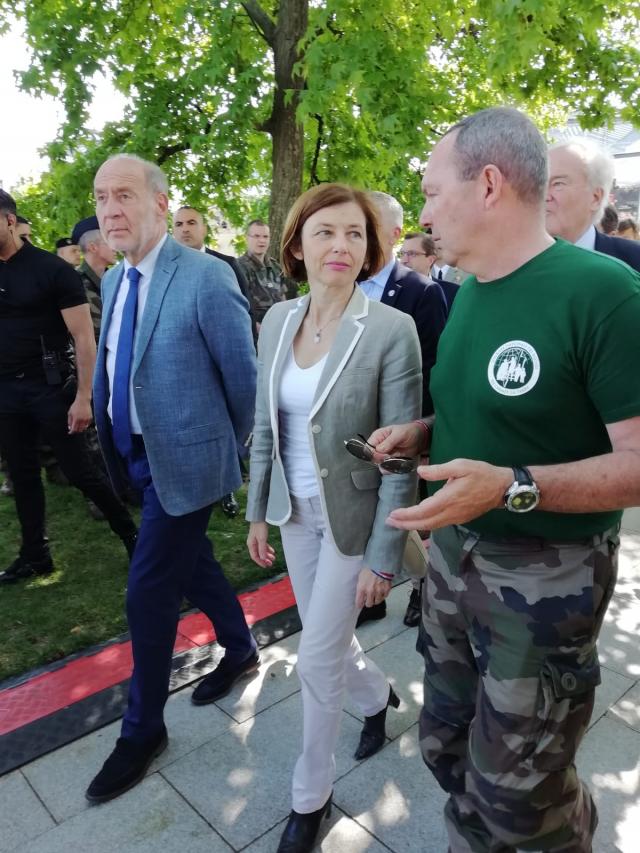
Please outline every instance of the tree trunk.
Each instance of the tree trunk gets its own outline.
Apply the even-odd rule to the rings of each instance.
[[[275,78],[275,88],[272,113],[268,125],[272,140],[272,181],[270,207],[271,251],[278,256],[285,219],[291,206],[302,190],[304,162],[304,138],[302,124],[297,121],[296,113],[303,84],[303,79],[293,74],[293,66],[300,58],[298,44],[306,33],[308,21],[308,0],[281,0],[273,42]]]

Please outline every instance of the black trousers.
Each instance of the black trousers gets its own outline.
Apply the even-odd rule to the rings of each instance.
[[[0,453],[5,461],[14,486],[15,501],[22,534],[21,556],[28,560],[40,560],[48,553],[45,523],[45,501],[40,469],[39,448],[40,437],[52,447],[61,469],[71,484],[76,487],[103,512],[112,530],[120,537],[126,537],[136,532],[135,524],[124,505],[115,494],[103,469],[93,460],[84,433],[68,434],[67,415],[70,402],[66,397],[61,386],[50,386],[38,379],[0,377]]]

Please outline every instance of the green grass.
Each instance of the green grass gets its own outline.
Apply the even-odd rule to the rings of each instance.
[[[127,556],[122,544],[105,522],[97,522],[90,517],[82,495],[75,489],[46,484],[47,528],[56,571],[51,575],[0,587],[0,680],[22,673],[123,633],[127,630],[124,608],[124,597],[127,579]],[[246,496],[244,489],[236,494],[242,510],[236,519],[228,520],[218,507],[214,508],[209,529],[216,555],[235,589],[240,590],[285,570],[278,532],[273,530],[273,543],[278,553],[278,560],[271,572],[262,569],[250,561],[245,544],[248,525],[243,519]],[[0,567],[5,568],[17,555],[20,539],[13,498],[0,496]]]

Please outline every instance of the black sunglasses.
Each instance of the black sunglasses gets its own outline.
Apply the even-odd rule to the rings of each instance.
[[[368,443],[364,436],[359,433],[357,438],[351,438],[344,441],[345,448],[350,454],[360,460],[375,465],[387,473],[402,474],[409,474],[416,470],[417,466],[416,462],[410,457],[397,457],[391,456],[378,463],[373,460],[374,447]]]

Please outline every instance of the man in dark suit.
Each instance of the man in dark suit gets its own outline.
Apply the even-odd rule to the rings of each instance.
[[[245,276],[235,257],[221,253],[209,248],[205,244],[208,231],[208,226],[199,210],[191,206],[186,205],[179,208],[175,213],[173,219],[173,236],[179,243],[223,261],[230,266],[236,278],[241,291],[249,303],[248,283]],[[219,505],[227,517],[232,518],[236,517],[239,511],[239,505],[234,494],[223,495]],[[253,337],[257,341],[257,330],[249,302]]]
[[[429,381],[431,369],[435,363],[437,344],[446,320],[443,295],[441,290],[425,276],[398,262],[394,257],[394,248],[402,232],[403,209],[396,199],[385,193],[376,191],[369,193],[379,217],[381,243],[385,253],[384,266],[369,280],[360,285],[370,299],[390,305],[412,316],[416,325],[421,347],[423,366],[423,414],[428,415],[434,410],[429,389]]]
[[[378,214],[380,240],[385,254],[384,265],[372,278],[359,284],[369,299],[382,302],[410,315],[416,324],[422,354],[423,392],[422,412],[425,416],[434,412],[429,387],[431,369],[435,363],[438,340],[446,322],[446,300],[438,284],[432,283],[429,278],[398,262],[394,257],[394,248],[402,234],[403,210],[398,201],[387,193],[376,191],[369,194]],[[404,620],[405,624],[411,627],[419,624],[421,608],[419,583],[414,583]],[[383,618],[386,613],[386,602],[363,609],[358,620],[358,626],[369,620]]]
[[[445,314],[448,316],[462,280],[465,276],[462,271],[447,265],[438,265],[439,260],[437,247],[431,235],[423,232],[409,232],[405,234],[403,244],[397,255],[402,263],[438,285],[443,293],[445,304]]]
[[[163,712],[167,700],[173,647],[183,597],[199,607],[213,623],[218,643],[226,652],[218,665],[197,687],[192,698],[196,705],[211,702],[225,694],[237,679],[258,668],[258,653],[237,598],[216,559],[206,533],[213,504],[241,484],[237,447],[243,445],[253,425],[256,361],[246,302],[228,265],[178,244],[167,232],[167,179],[157,165],[124,153],[108,159],[97,172],[94,187],[100,230],[110,247],[123,254],[125,260],[107,272],[102,280],[103,316],[94,381],[95,421],[107,468],[117,490],[130,484],[142,493],[142,517],[137,543],[131,559],[127,591],[127,611],[134,661],[127,708],[116,747],[85,793],[90,802],[108,801],[141,781],[149,764],[168,744]]]
[[[546,224],[548,232],[555,237],[560,237],[585,249],[601,252],[620,259],[636,270],[640,272],[640,245],[624,239],[603,234],[596,229],[595,224],[600,221],[612,187],[614,175],[614,162],[612,157],[604,152],[588,139],[576,138],[553,146],[549,149],[549,181],[546,202]]]
[[[236,276],[240,290],[248,300],[248,290],[246,278],[235,257],[221,253],[207,247],[205,243],[208,232],[208,226],[199,210],[191,206],[186,205],[179,208],[175,213],[173,219],[173,236],[179,243],[222,260],[230,266]]]

